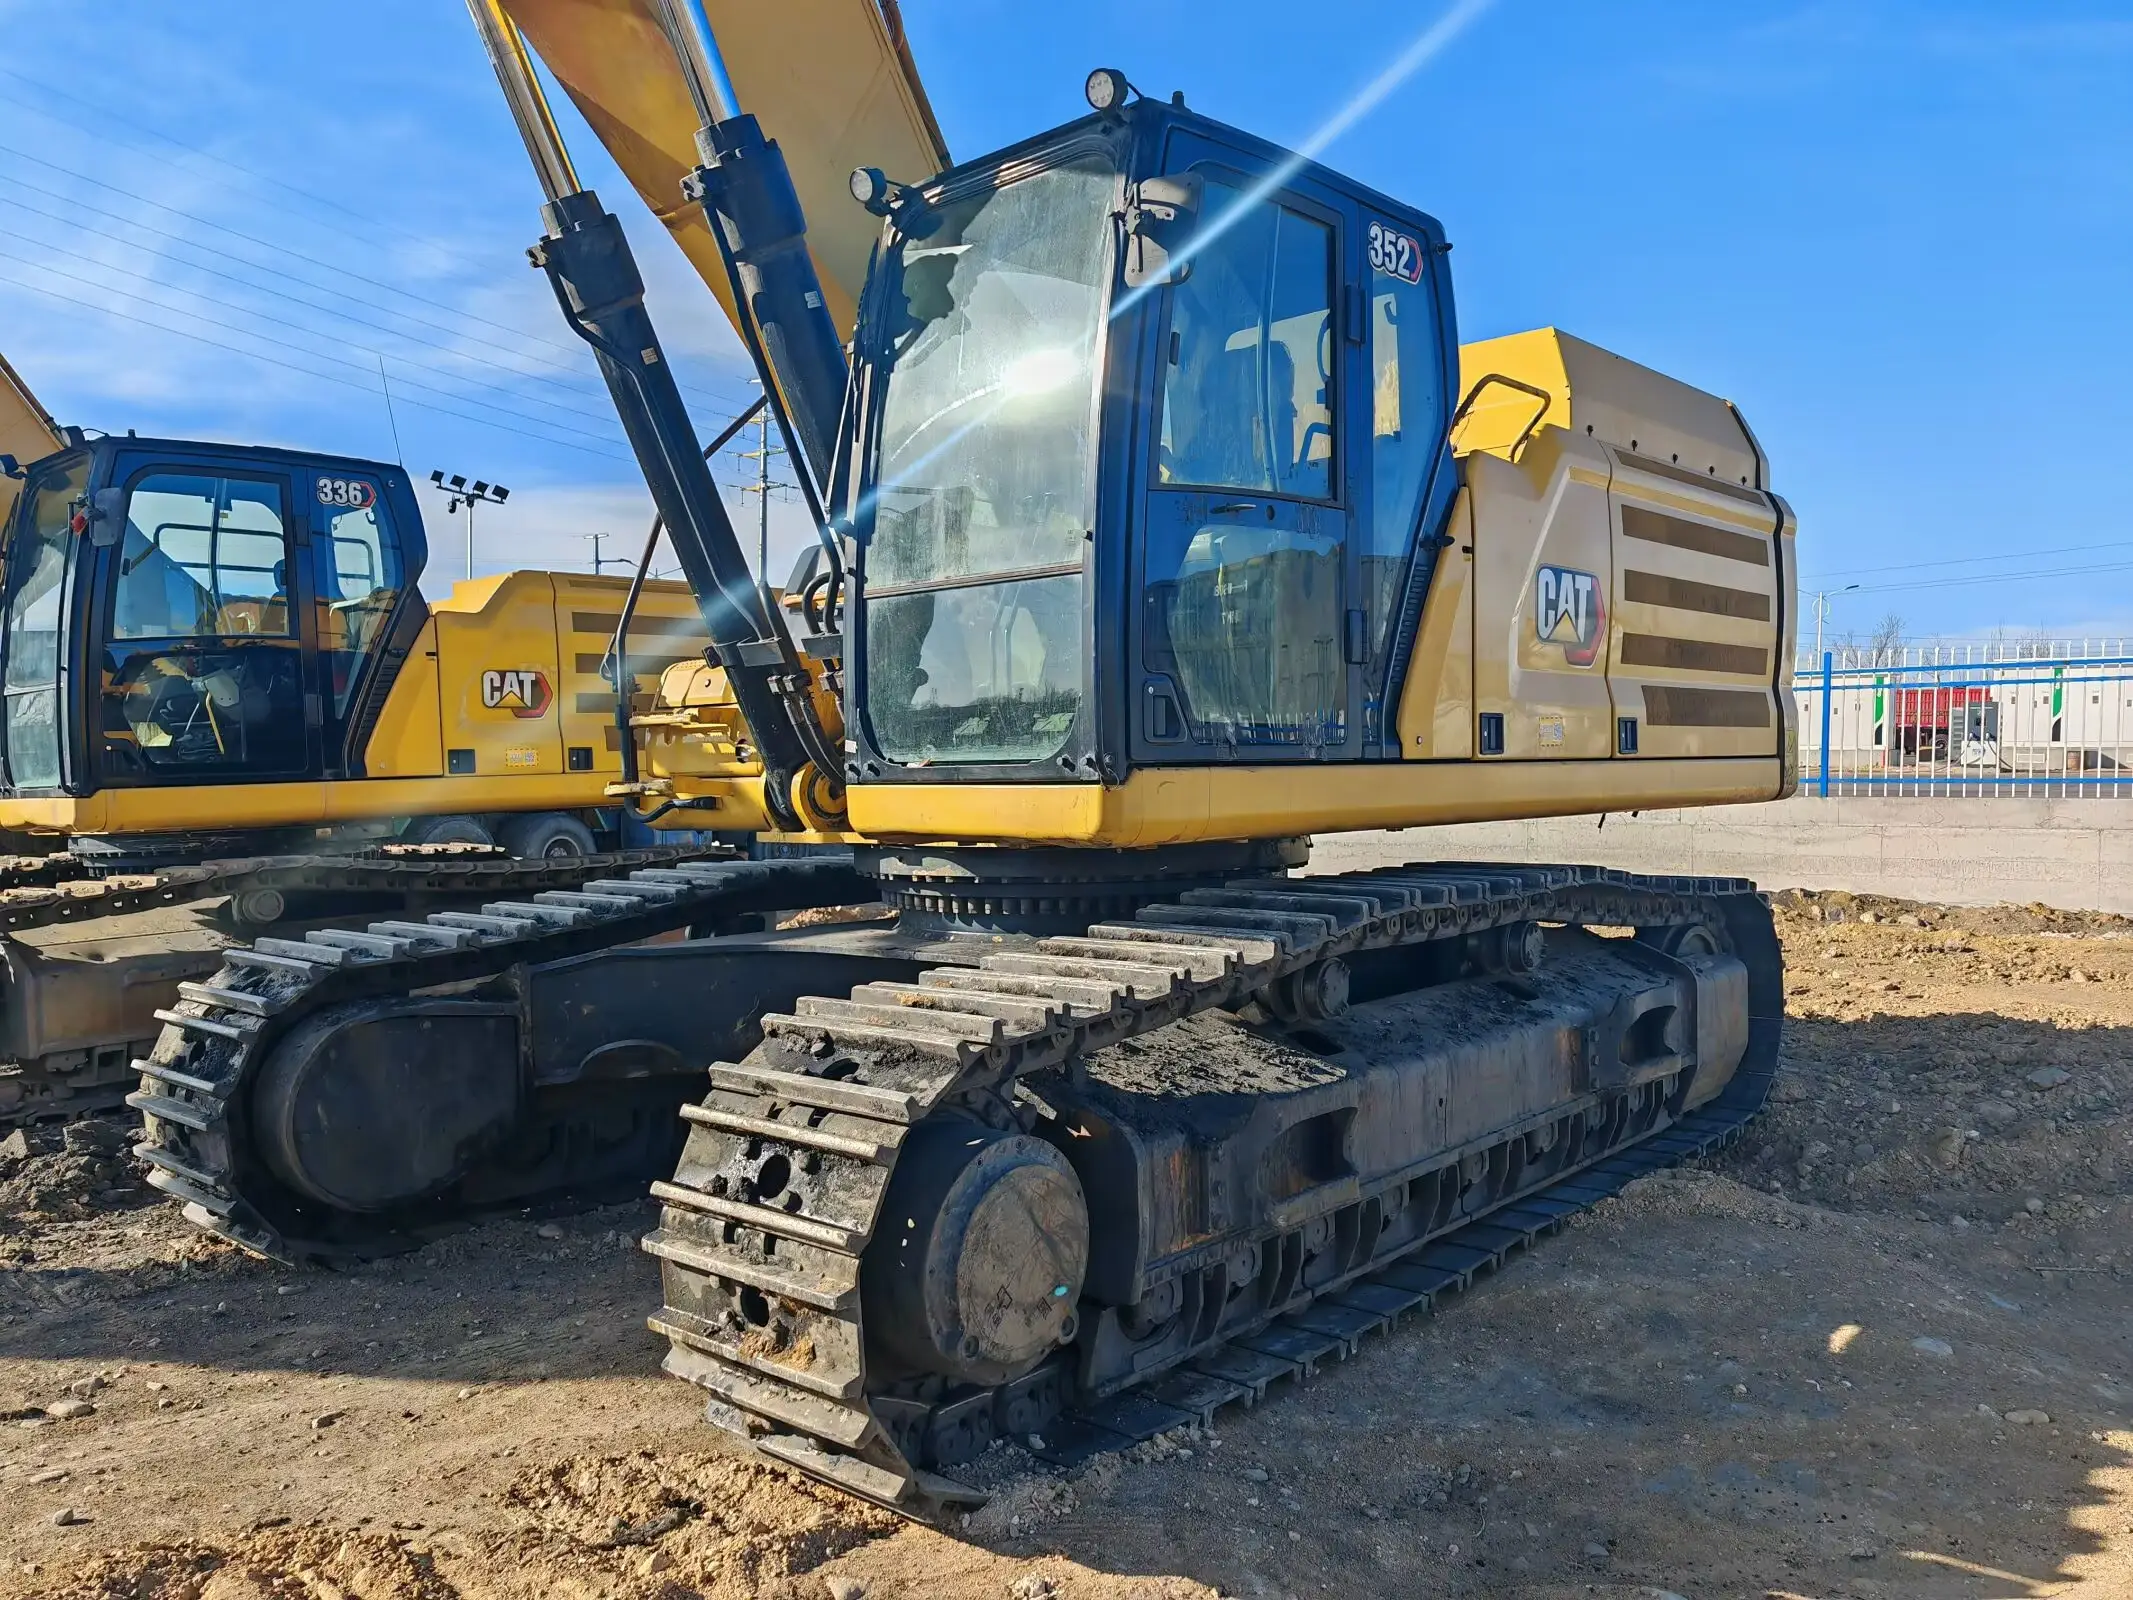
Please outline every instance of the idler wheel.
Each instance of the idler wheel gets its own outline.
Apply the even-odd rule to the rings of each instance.
[[[962,1118],[945,1118],[916,1127],[902,1146],[860,1274],[866,1334],[878,1350],[906,1372],[938,1374],[973,1384],[997,1384],[1019,1376],[1073,1336],[1089,1245],[1088,1211],[1080,1182],[1061,1151],[1038,1137],[1002,1132]]]
[[[481,1002],[359,1002],[329,1010],[291,1031],[264,1062],[250,1102],[257,1149],[272,1172],[299,1194],[345,1211],[373,1214],[419,1205],[452,1186],[507,1134],[519,1116],[522,1094],[516,1022],[506,1006]]]

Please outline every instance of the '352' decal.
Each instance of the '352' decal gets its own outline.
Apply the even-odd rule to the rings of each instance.
[[[1421,281],[1424,257],[1422,244],[1415,237],[1380,222],[1372,221],[1368,228],[1367,239],[1369,264],[1373,270],[1414,284]]]

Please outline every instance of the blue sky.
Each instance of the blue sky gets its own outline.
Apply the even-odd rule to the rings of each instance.
[[[1837,633],[1900,613],[1913,633],[2133,631],[2133,518],[2125,511],[2122,374],[2133,368],[2126,262],[2133,257],[2133,18],[2123,4],[1852,3],[1468,0],[1476,14],[1445,49],[1328,147],[1324,160],[1433,212],[1449,227],[1463,334],[1472,339],[1550,322],[1739,401],[1771,452],[1775,483],[1797,506],[1808,586],[1860,584],[1834,601]],[[510,483],[514,504],[484,522],[478,565],[588,564],[593,530],[634,549],[649,512],[597,381],[520,252],[536,233],[534,185],[461,7],[441,0],[277,7],[269,29],[255,0],[104,0],[94,8],[0,2],[0,348],[63,420],[384,455]],[[1305,10],[1260,0],[1095,0],[1043,8],[997,0],[906,0],[913,45],[952,147],[964,157],[1078,114],[1085,67],[1118,64],[1139,83],[1283,142],[1304,142],[1443,9],[1389,0],[1341,0]],[[741,361],[714,304],[580,131],[573,149],[640,242],[660,322],[708,430],[747,397]],[[433,574],[455,574],[462,554],[437,505]],[[397,398],[398,450],[377,380],[382,355]],[[780,546],[797,539],[795,507],[778,506]]]

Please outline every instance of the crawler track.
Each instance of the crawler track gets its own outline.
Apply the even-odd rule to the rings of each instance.
[[[579,871],[572,889],[539,889],[526,899],[491,901],[476,911],[442,911],[420,920],[379,920],[360,930],[328,930],[231,949],[211,982],[182,984],[177,1004],[157,1014],[167,1024],[149,1059],[135,1063],[141,1086],[126,1102],[142,1112],[146,1135],[136,1151],[151,1166],[149,1182],[183,1204],[188,1219],[257,1253],[287,1261],[370,1255],[407,1247],[424,1236],[420,1221],[374,1222],[304,1203],[276,1182],[253,1148],[246,1092],[271,1048],[297,1026],[342,1003],[398,997],[439,986],[475,985],[525,965],[562,959],[729,916],[852,903],[874,895],[845,857],[786,861],[688,862],[642,866],[610,859],[604,865],[625,870],[589,881]],[[586,1136],[565,1118],[549,1128],[548,1166],[518,1183],[505,1203],[523,1205],[537,1194],[572,1190],[580,1174],[572,1153]],[[481,1204],[441,1196],[433,1222],[447,1226],[480,1214]],[[670,1098],[656,1138],[665,1138]],[[633,1092],[618,1083],[608,1100]]]
[[[1767,909],[1742,880],[1637,876],[1594,868],[1451,866],[1232,884],[1087,930],[924,973],[913,986],[874,984],[764,1019],[765,1043],[741,1065],[714,1065],[710,1096],[683,1109],[692,1131],[675,1181],[654,1186],[666,1210],[644,1247],[661,1260],[666,1302],[650,1325],[671,1342],[667,1370],[707,1390],[707,1416],[769,1456],[872,1501],[921,1517],[982,1498],[944,1474],[999,1435],[1040,1436],[1039,1453],[1062,1461],[1126,1444],[1262,1395],[1269,1384],[1349,1352],[1365,1334],[1457,1287],[1642,1172],[1730,1142],[1762,1105],[1774,1070],[1782,1006],[1781,960]],[[1452,1151],[1439,1168],[1365,1192],[1327,1194],[1321,1210],[1284,1217],[1263,1243],[1302,1256],[1311,1239],[1348,1241],[1334,1273],[1292,1274],[1243,1320],[1225,1314],[1202,1339],[1156,1350],[1098,1397],[1087,1394],[1069,1348],[1002,1386],[886,1383],[871,1376],[861,1315],[863,1266],[899,1151],[921,1123],[944,1114],[994,1118],[1017,1094],[1073,1082],[1088,1054],[1214,1008],[1236,1008],[1328,958],[1445,940],[1525,921],[1637,927],[1655,934],[1703,926],[1747,966],[1750,1019],[1746,1057],[1718,1097],[1688,1113],[1688,1074],[1594,1097],[1553,1134],[1507,1127],[1493,1149]],[[1388,1216],[1426,1206],[1427,1227],[1379,1250]]]
[[[0,865],[0,936],[86,924],[253,891],[375,897],[386,902],[417,903],[426,898],[515,895],[573,888],[589,880],[637,870],[730,856],[731,852],[692,846],[660,847],[571,859],[519,860],[495,850],[439,845],[386,845],[347,855],[245,857],[170,867],[150,873],[89,877],[71,857],[16,858]],[[57,1058],[24,1058],[9,1075],[9,1093],[0,1099],[0,1126],[118,1109],[133,1078],[125,1062],[147,1042],[122,1033],[84,1051],[70,1047]],[[45,981],[36,959],[28,958],[12,966],[11,988],[0,992],[0,1005],[36,1005],[37,997],[15,991]]]
[[[565,888],[593,877],[723,854],[694,846],[661,847],[577,858],[524,861],[496,851],[476,852],[460,846],[391,846],[345,855],[244,857],[99,878],[76,875],[20,888],[0,880],[0,934],[130,914],[253,890],[400,895],[481,893],[499,890],[524,892]]]

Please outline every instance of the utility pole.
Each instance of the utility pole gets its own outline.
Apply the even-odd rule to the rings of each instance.
[[[610,536],[603,531],[580,536],[593,545],[593,569],[596,576],[602,573],[605,559],[601,552],[603,540]],[[618,564],[627,564],[624,558],[617,557]]]
[[[1814,661],[1819,662],[1823,653],[1823,628],[1830,615],[1829,596],[1833,593],[1850,592],[1859,588],[1859,584],[1853,583],[1835,591],[1823,590],[1816,593],[1813,604],[1816,627]]]
[[[470,485],[464,476],[452,475],[449,480],[441,469],[432,471],[431,480],[436,488],[452,497],[448,505],[447,515],[456,514],[464,507],[467,519],[466,540],[466,576],[470,581],[474,575],[474,507],[480,503],[502,504],[508,499],[510,491],[504,487],[477,480]]]
[[[759,498],[759,529],[758,582],[765,587],[769,587],[767,573],[770,499],[772,492],[787,489],[790,485],[772,480],[771,459],[787,452],[771,443],[771,410],[766,406],[757,417],[758,441],[756,450],[737,453],[743,458],[757,462],[756,482],[742,485],[743,492],[756,494]],[[750,380],[759,386],[761,380]]]

